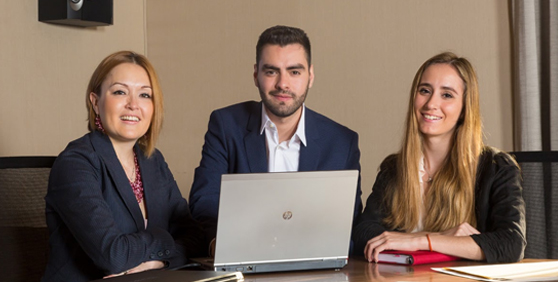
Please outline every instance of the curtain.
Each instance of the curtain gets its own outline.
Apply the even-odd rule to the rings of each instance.
[[[558,147],[558,0],[510,0],[511,25],[513,41],[514,143],[515,150],[519,152],[516,158],[523,152],[539,154],[537,159],[525,161],[518,158],[522,170],[523,182],[523,197],[525,201],[527,232],[527,247],[525,251],[525,258],[558,258],[558,162],[556,158]],[[554,155],[554,159],[547,159]]]
[[[513,39],[514,83],[514,146],[516,151],[543,151],[558,150],[558,0],[510,0]]]

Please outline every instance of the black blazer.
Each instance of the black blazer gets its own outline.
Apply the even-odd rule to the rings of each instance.
[[[87,281],[122,272],[150,260],[160,260],[168,262],[170,268],[185,264],[188,256],[199,256],[203,245],[203,233],[190,214],[188,204],[182,196],[172,175],[161,153],[157,149],[149,159],[135,146],[142,177],[148,222],[146,230],[141,211],[126,175],[107,136],[95,130],[70,143],[55,161],[50,174],[48,191],[45,198],[47,223],[50,234],[50,254],[45,274],[42,281]]]
[[[470,235],[485,253],[487,263],[516,262],[523,258],[524,250],[526,245],[525,206],[522,194],[521,178],[519,168],[510,155],[490,147],[485,148],[479,159],[475,192],[475,207],[477,222],[477,230],[482,234]],[[388,183],[396,176],[396,158],[394,154],[385,159],[381,165],[372,193],[368,198],[365,210],[359,219],[353,233],[353,238],[355,245],[355,251],[359,254],[363,254],[367,241],[390,229],[383,224],[383,220],[386,215],[386,210],[383,200]]]
[[[199,166],[195,171],[195,177],[190,193],[189,200],[193,216],[202,223],[206,229],[208,239],[216,236],[216,227],[221,175],[233,173],[260,173],[268,171],[267,153],[265,134],[260,134],[262,111],[262,102],[248,101],[214,111],[211,115],[202,152],[202,158]],[[348,170],[360,170],[360,151],[358,145],[358,134],[346,127],[335,122],[324,116],[306,108],[305,117],[305,131],[307,146],[301,145],[299,160],[299,171]],[[359,176],[355,202],[355,218],[362,211],[360,180]]]

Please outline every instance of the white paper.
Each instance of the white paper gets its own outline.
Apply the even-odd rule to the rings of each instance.
[[[552,261],[537,262],[523,263],[501,264],[474,266],[456,267],[432,268],[432,270],[461,277],[482,281],[547,281],[558,280],[558,261]]]

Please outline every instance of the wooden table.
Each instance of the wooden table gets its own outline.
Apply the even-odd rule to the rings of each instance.
[[[365,281],[379,281],[384,282],[407,281],[451,282],[456,281],[466,281],[470,282],[475,280],[467,279],[436,272],[430,269],[434,267],[480,265],[484,263],[463,260],[459,261],[413,266],[369,263],[362,258],[351,258],[347,266],[339,270],[327,270],[305,271],[274,273],[250,274],[245,274],[245,282],[252,282],[307,281],[311,282],[318,281],[329,281],[333,282],[344,281],[354,282]],[[539,260],[527,259],[522,262],[545,261]]]

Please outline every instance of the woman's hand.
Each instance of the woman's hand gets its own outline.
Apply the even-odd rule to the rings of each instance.
[[[480,232],[469,224],[469,223],[464,222],[466,223],[462,223],[455,227],[440,233],[441,235],[456,236],[469,236],[475,234],[480,234]]]
[[[435,250],[447,254],[455,255],[471,259],[480,260],[484,259],[484,254],[471,238],[462,238],[475,234],[480,234],[479,231],[467,223],[462,223],[457,226],[448,230],[438,233],[430,233],[431,240],[436,240],[431,244],[438,248]],[[426,236],[426,232],[413,233],[393,232],[386,231],[368,241],[364,251],[365,258],[370,262],[378,262],[378,257],[379,253],[385,250],[397,250],[406,251],[429,250],[428,240]],[[455,247],[457,242],[462,242],[456,245],[467,246],[467,251],[471,254],[460,251]],[[461,239],[467,240],[463,243]]]
[[[137,266],[124,272],[116,274],[114,274],[103,277],[103,279],[110,278],[118,276],[136,273],[154,269],[160,269],[164,267],[164,263],[161,261],[146,261],[148,262],[144,262]]]
[[[414,251],[427,248],[428,242],[424,232],[416,233],[412,233],[392,232],[386,231],[368,241],[364,251],[365,258],[370,262],[378,262],[378,255],[381,251],[388,250],[397,250]]]
[[[165,266],[163,262],[162,261],[158,261],[154,260],[156,261],[150,261],[144,262],[137,266],[127,271],[126,275],[127,274],[137,273],[149,270],[158,269],[160,269],[164,267]]]

